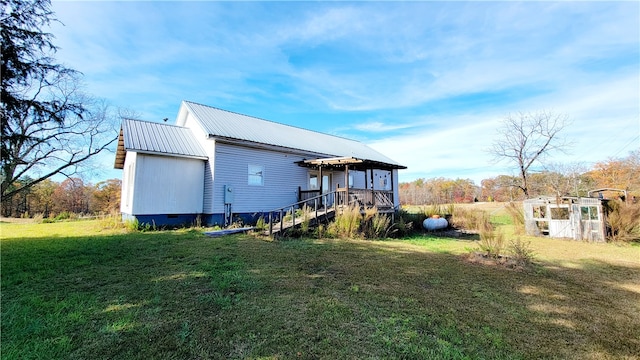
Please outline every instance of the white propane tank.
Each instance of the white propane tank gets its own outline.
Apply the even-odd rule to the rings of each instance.
[[[432,217],[428,218],[423,221],[423,227],[427,230],[431,231],[436,230],[446,229],[448,227],[448,223],[447,220],[436,215]]]

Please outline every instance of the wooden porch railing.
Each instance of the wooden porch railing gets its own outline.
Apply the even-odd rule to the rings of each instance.
[[[304,191],[305,196],[301,201],[276,209],[263,213],[263,215],[268,223],[268,228],[267,235],[272,236],[276,233],[281,233],[286,229],[293,227],[305,221],[305,217],[296,216],[296,210],[303,209],[311,213],[312,220],[317,223],[321,217],[327,218],[335,215],[336,201],[338,191],[334,191],[320,195],[310,196],[311,191]]]
[[[332,194],[331,200],[335,200],[338,205],[343,205],[347,204],[346,195],[348,193],[349,199],[348,204],[357,203],[361,208],[375,206],[380,210],[384,210],[395,209],[393,199],[394,195],[392,190],[387,190],[353,189],[340,188],[328,194]],[[299,186],[298,193],[298,201],[303,202],[308,201],[308,206],[311,206],[313,199],[318,198],[322,199],[321,195],[319,190],[302,190]]]
[[[385,190],[354,189],[353,189],[348,189],[349,200],[349,204],[356,203],[362,208],[377,207],[379,211],[387,211],[394,210],[395,208],[393,199],[394,197],[393,191]],[[337,189],[345,194],[347,193],[346,189]]]
[[[272,237],[276,233],[280,233],[286,229],[296,226],[306,220],[312,221],[316,223],[322,218],[327,219],[335,215],[336,209],[343,206],[355,204],[362,209],[375,206],[382,212],[390,212],[395,210],[393,199],[393,191],[388,191],[339,188],[328,193],[320,194],[318,190],[299,190],[299,201],[295,203],[263,213],[264,218],[268,223],[269,228],[267,234]],[[296,215],[296,210],[305,208],[306,214],[303,216]]]

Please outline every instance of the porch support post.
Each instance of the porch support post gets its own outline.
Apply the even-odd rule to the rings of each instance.
[[[371,193],[371,197],[373,206],[376,206],[375,194],[374,177],[374,170],[373,166],[369,169],[370,171],[370,179]],[[365,177],[365,181],[366,183],[366,179]]]
[[[323,193],[323,180],[322,165],[319,165],[318,168],[318,172],[319,172],[318,176],[319,186],[319,195],[322,195]],[[322,196],[320,199],[320,206],[322,206],[323,205]]]
[[[370,169],[370,182],[371,190],[374,190],[375,186],[374,185],[374,169],[372,166]]]
[[[392,169],[390,169],[390,177],[391,185],[390,187],[392,191],[392,200],[394,209],[395,211],[396,204],[395,199],[395,195],[396,193],[394,189],[394,178],[393,173],[394,175],[394,170]],[[399,205],[399,200],[398,203]]]
[[[345,197],[346,205],[349,206],[349,166],[347,163],[345,166]]]

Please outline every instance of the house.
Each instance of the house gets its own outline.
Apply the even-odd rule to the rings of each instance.
[[[227,224],[234,219],[240,218],[246,222],[254,222],[261,214],[307,200],[325,206],[341,203],[356,203],[362,206],[377,206],[380,211],[393,212],[399,208],[398,182],[398,170],[406,168],[364,144],[354,140],[282,124],[183,100],[174,125],[127,119],[121,125],[114,168],[123,169],[121,208],[123,219],[136,219],[142,223],[166,224],[170,225],[200,221],[204,224]]]

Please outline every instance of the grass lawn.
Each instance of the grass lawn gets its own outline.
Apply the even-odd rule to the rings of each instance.
[[[475,243],[423,236],[404,240],[373,241],[355,240],[300,240],[269,242],[246,235],[209,238],[194,230],[129,233],[101,230],[97,221],[46,224],[1,224],[1,359],[103,359],[308,358],[344,359],[383,358],[414,359],[437,358],[449,359],[544,358],[605,359],[640,358],[640,246],[583,243],[540,238],[530,239],[538,259],[531,269],[520,271],[468,262],[464,256]]]

